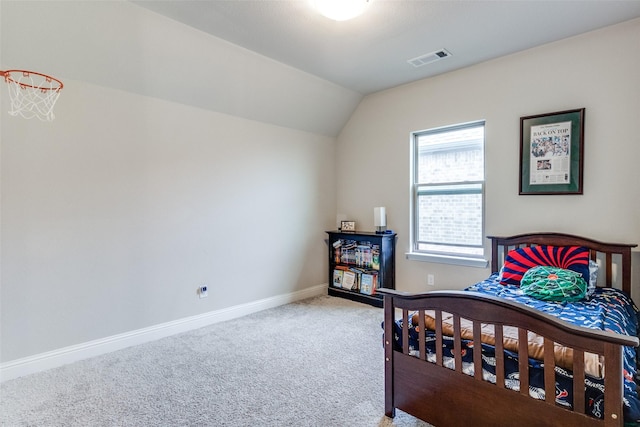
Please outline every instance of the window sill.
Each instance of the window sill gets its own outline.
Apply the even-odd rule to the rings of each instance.
[[[405,254],[408,260],[428,262],[458,265],[467,267],[488,268],[488,261],[481,258],[471,258],[459,256],[445,255],[427,254],[410,252]]]

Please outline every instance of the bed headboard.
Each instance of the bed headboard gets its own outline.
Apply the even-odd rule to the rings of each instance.
[[[590,249],[590,258],[599,264],[598,281],[598,287],[614,287],[622,289],[626,294],[631,295],[631,249],[638,245],[632,244],[606,243],[583,237],[561,233],[530,233],[506,237],[487,236],[491,241],[492,248],[491,271],[495,272],[499,271],[509,250],[521,247],[544,245],[559,246],[582,246]]]

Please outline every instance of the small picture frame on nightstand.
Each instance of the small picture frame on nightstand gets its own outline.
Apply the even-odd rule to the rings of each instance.
[[[356,227],[355,226],[355,221],[341,221],[341,231],[355,231]]]

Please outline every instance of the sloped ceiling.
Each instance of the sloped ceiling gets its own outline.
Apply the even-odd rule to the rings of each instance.
[[[365,95],[402,84],[467,66],[634,18],[640,17],[640,1],[589,0],[371,0],[364,14],[352,20],[336,22],[319,15],[311,6],[311,0],[252,0],[230,1],[176,0],[133,1],[139,5],[203,31]],[[452,53],[451,57],[416,69],[406,62],[411,59],[443,48]]]
[[[335,22],[316,14],[305,0],[164,0],[142,1],[112,0],[57,0],[39,1],[1,0],[0,5],[0,69],[19,68],[47,73],[62,79],[80,80],[245,118],[329,136],[338,134],[364,95],[445,72],[640,16],[640,1],[564,1],[560,0],[482,1],[373,0],[364,15],[351,21]],[[452,57],[418,68],[409,65],[406,60],[443,48],[452,53]]]
[[[233,44],[125,1],[1,1],[0,5],[1,33],[0,69],[24,69],[44,73],[61,79],[65,85],[57,104],[65,102],[64,92],[74,90],[73,80],[81,81],[210,110],[234,116],[327,136],[337,136],[363,96],[357,92]],[[140,120],[151,120],[140,111]]]

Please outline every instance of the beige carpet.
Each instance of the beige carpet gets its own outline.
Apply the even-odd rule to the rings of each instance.
[[[272,426],[424,427],[429,425],[399,411],[394,420],[384,417],[382,323],[382,309],[327,296],[309,299],[105,355],[37,374],[5,382],[0,387],[0,422],[2,426]]]

